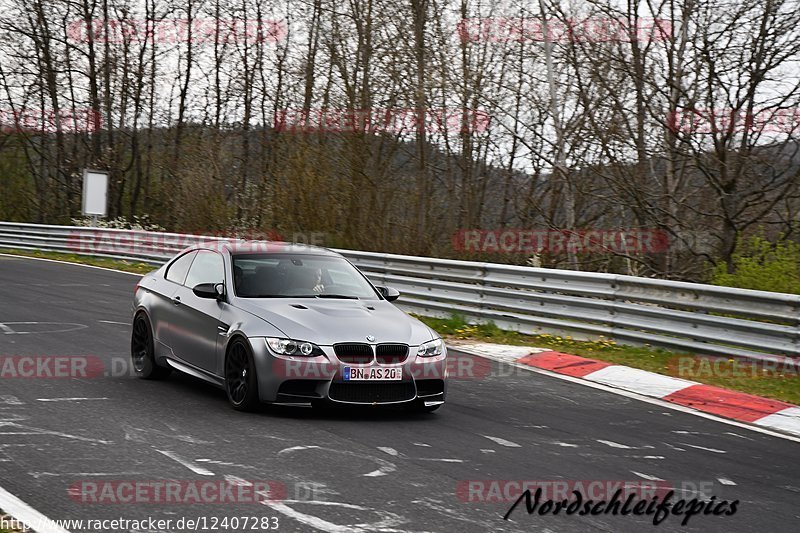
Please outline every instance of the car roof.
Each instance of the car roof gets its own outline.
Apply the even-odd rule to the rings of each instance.
[[[341,255],[331,250],[321,247],[300,243],[292,243],[280,241],[245,240],[220,240],[194,245],[189,249],[204,249],[218,251],[224,250],[233,255],[262,255],[281,254],[304,255],[321,255],[335,257],[341,257]]]

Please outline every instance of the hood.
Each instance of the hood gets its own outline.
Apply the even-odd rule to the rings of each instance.
[[[287,337],[298,340],[303,340],[326,346],[342,342],[367,342],[367,335],[374,336],[376,344],[393,342],[417,345],[428,341],[436,336],[427,326],[406,314],[387,301],[379,300],[323,300],[307,298],[282,298],[280,299],[238,299],[237,306],[265,320],[284,332]]]

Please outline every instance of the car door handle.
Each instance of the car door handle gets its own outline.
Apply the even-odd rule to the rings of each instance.
[[[172,303],[175,305],[179,305],[181,304],[181,300],[179,296],[176,296],[172,298]]]

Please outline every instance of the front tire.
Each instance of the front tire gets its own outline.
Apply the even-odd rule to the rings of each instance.
[[[152,331],[149,321],[144,313],[141,313],[134,318],[131,339],[131,359],[133,367],[137,377],[144,379],[150,379],[154,380],[166,378],[171,372],[170,368],[161,367],[156,363],[154,353],[154,343]]]
[[[253,356],[250,348],[246,342],[241,339],[237,339],[232,342],[227,354],[225,364],[225,387],[228,399],[233,408],[240,411],[255,411],[260,405],[257,376]]]

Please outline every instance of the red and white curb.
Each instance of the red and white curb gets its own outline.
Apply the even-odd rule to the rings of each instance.
[[[800,406],[713,386],[624,366],[544,349],[486,343],[460,344],[453,344],[453,349],[503,362],[520,364],[555,373],[658,399],[705,413],[783,432],[800,437]]]

